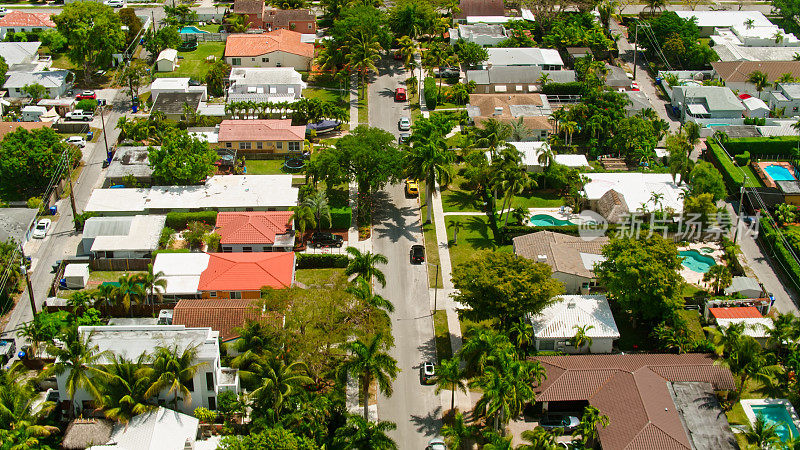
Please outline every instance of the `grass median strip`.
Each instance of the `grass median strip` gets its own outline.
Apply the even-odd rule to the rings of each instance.
[[[450,333],[445,310],[436,310],[433,317],[434,323],[436,348],[437,354],[437,363],[444,359],[450,359],[452,356],[452,349],[450,339]]]

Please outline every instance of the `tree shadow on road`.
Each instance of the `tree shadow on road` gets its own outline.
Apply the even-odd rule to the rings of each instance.
[[[442,407],[438,406],[428,414],[424,416],[415,415],[411,414],[411,421],[416,428],[417,432],[424,434],[426,436],[435,436],[440,433],[441,425],[441,419]]]
[[[373,204],[383,205],[375,209],[373,213],[374,232],[380,237],[387,238],[393,242],[397,242],[403,237],[413,241],[416,240],[416,236],[410,231],[414,227],[419,227],[419,224],[416,213],[416,208],[410,207],[397,207],[385,192],[381,191],[373,194]]]

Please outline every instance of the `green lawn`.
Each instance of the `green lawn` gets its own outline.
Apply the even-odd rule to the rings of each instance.
[[[206,61],[206,58],[211,55],[215,55],[217,60],[222,58],[225,44],[222,42],[199,42],[197,50],[190,52],[181,52],[177,53],[184,59],[179,60],[179,66],[174,72],[159,72],[155,73],[155,77],[189,77],[198,80],[204,80],[206,74],[212,66],[213,62]]]
[[[479,212],[483,210],[482,201],[473,190],[464,188],[468,181],[461,175],[457,175],[453,181],[442,191],[443,208],[444,212]],[[510,205],[505,206],[507,209],[524,208],[558,208],[564,204],[564,200],[557,193],[549,191],[539,191],[526,196],[522,195],[514,196]],[[497,201],[498,210],[502,205],[502,198]]]
[[[325,89],[313,87],[310,87],[303,90],[302,96],[306,98],[332,102],[340,106],[347,106],[349,103],[349,91],[342,91]]]
[[[281,174],[285,173],[281,169],[285,161],[278,159],[276,160],[247,160],[246,162],[247,174],[258,175]]]
[[[358,119],[359,125],[369,125],[368,100],[368,91],[366,86],[358,88]]]
[[[89,278],[89,282],[114,282],[118,281],[121,276],[125,275],[134,274],[139,272],[111,271],[91,271]]]
[[[338,268],[328,268],[326,269],[298,269],[295,273],[295,277],[298,282],[310,287],[314,286],[321,287],[332,284],[338,279],[344,275],[344,269]]]
[[[451,243],[450,248],[450,255],[452,267],[455,267],[460,264],[466,262],[475,257],[478,252],[486,250],[490,250],[506,252],[513,252],[512,245],[507,245],[499,246],[495,244],[491,230],[488,225],[488,218],[485,216],[462,216],[458,218],[464,224],[458,234],[458,242],[454,242],[453,228],[450,224],[453,217],[448,217],[447,225],[448,227],[448,239]]]
[[[705,334],[702,328],[699,311],[693,310],[681,310],[677,313],[686,321],[690,335],[693,340],[700,340],[705,338]]]
[[[437,357],[437,363],[444,359],[450,359],[452,356],[452,349],[450,339],[450,334],[445,310],[436,310],[434,316],[433,315],[435,334]]]

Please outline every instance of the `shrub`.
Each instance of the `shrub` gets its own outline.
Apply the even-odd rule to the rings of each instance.
[[[155,251],[151,253],[152,258],[155,258],[157,254],[162,253],[188,253],[192,252],[188,249],[184,248],[180,249],[160,249]]]
[[[200,422],[205,423],[212,423],[216,419],[217,413],[206,408],[202,407],[199,407],[194,410],[193,414]]]
[[[516,237],[540,231],[551,231],[559,233],[574,235],[578,235],[579,230],[577,225],[553,226],[541,227],[535,226],[513,225],[508,225],[500,228],[498,235],[497,244],[500,245],[504,245],[511,244],[513,239]]]
[[[424,93],[425,101],[427,109],[431,110],[435,109],[438,103],[438,93],[435,80],[431,77],[426,77],[424,81]]]
[[[760,222],[760,228],[758,238],[763,244],[765,243],[772,249],[776,259],[780,262],[779,266],[783,270],[787,277],[795,280],[800,279],[800,267],[789,248],[788,250],[781,239],[779,241],[777,232],[772,226],[767,217],[761,217]],[[798,248],[793,250],[797,252]]]
[[[182,235],[191,249],[196,249],[201,247],[205,240],[206,234],[211,230],[211,226],[203,222],[193,221],[187,225],[188,229]]]
[[[40,213],[44,208],[44,204],[43,200],[39,197],[32,197],[27,200],[27,208],[32,209],[37,209]]]
[[[164,249],[169,247],[173,240],[173,236],[172,236],[175,232],[175,230],[169,227],[163,227],[159,240],[159,247]]]
[[[750,154],[747,150],[743,153],[734,155],[734,158],[738,166],[745,166],[749,164],[750,158]]]
[[[218,252],[220,247],[221,236],[216,233],[210,233],[205,236],[204,240],[207,246],[207,252]]]
[[[199,212],[171,212],[166,215],[166,226],[177,230],[181,230],[186,228],[189,222],[196,221],[203,222],[213,226],[216,224],[217,211],[201,211]]]
[[[581,82],[576,82],[558,83],[550,82],[542,86],[542,93],[546,95],[581,95],[584,91],[585,85]]]
[[[348,207],[343,208],[331,208],[331,229],[349,229],[352,219],[352,210]],[[323,219],[323,225],[327,221]]]
[[[335,254],[297,254],[297,269],[335,268],[346,268],[350,260],[347,255]]]
[[[91,99],[84,99],[79,101],[76,105],[75,109],[78,110],[91,111],[95,111],[98,105],[98,101]]]
[[[771,137],[744,138],[730,139],[725,143],[725,147],[731,155],[741,154],[748,151],[753,154],[773,156],[784,155],[797,155],[798,143],[798,137],[792,136],[773,136]]]

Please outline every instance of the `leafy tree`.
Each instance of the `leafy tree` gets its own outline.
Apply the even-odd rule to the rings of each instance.
[[[153,59],[157,57],[160,52],[168,48],[178,48],[182,42],[178,28],[175,26],[164,26],[156,31],[150,30],[145,34],[144,41],[144,46]]]
[[[461,62],[469,66],[477,66],[488,60],[488,51],[480,45],[473,42],[469,42],[462,40],[458,40],[454,46],[455,52]]]
[[[39,34],[39,39],[42,43],[43,46],[47,46],[52,53],[61,53],[67,46],[68,42],[66,38],[60,33],[55,29],[48,29]]]
[[[611,142],[611,148],[613,152],[622,155],[629,162],[637,162],[650,161],[655,155],[655,148],[661,137],[656,121],[649,120],[639,116],[633,116],[621,120],[615,126],[614,136]]]
[[[795,17],[800,16],[800,4],[794,1],[790,0],[773,0],[772,4],[774,9],[785,19],[789,21],[793,21]]]
[[[167,395],[173,395],[173,409],[177,408],[179,398],[187,404],[191,403],[191,392],[187,386],[193,379],[200,367],[207,363],[196,363],[198,350],[198,346],[191,346],[181,350],[175,345],[168,347],[157,347],[153,356],[152,366],[147,371],[151,383],[144,395],[148,398],[156,397],[165,390]]]
[[[404,0],[395,4],[388,12],[388,23],[391,30],[397,37],[406,36],[415,39],[428,32],[433,26],[436,16],[432,3],[420,0]]]
[[[112,55],[121,51],[125,44],[125,35],[121,28],[122,22],[119,15],[115,14],[111,7],[95,2],[74,2],[64,6],[61,13],[53,18],[58,30],[69,42],[68,57],[75,64],[83,68],[85,80],[90,83],[94,69],[111,66],[112,60]]]
[[[595,273],[599,283],[605,286],[610,296],[624,309],[631,311],[635,317],[650,323],[659,321],[673,314],[676,309],[681,307],[683,302],[681,295],[683,280],[679,273],[681,262],[675,244],[656,235],[645,238],[637,239],[627,237],[614,239],[602,249],[606,260],[595,266]]]
[[[208,143],[191,136],[184,131],[170,133],[166,136],[160,148],[148,148],[150,165],[153,169],[153,178],[156,183],[163,185],[189,185],[201,183],[209,176],[213,174],[215,170],[214,163],[218,160],[218,155],[214,150],[209,148]]]
[[[207,73],[204,80],[206,83],[210,94],[216,96],[220,96],[224,95],[224,83],[230,73],[231,67],[224,62],[224,60],[219,60],[213,64]]]
[[[282,427],[278,426],[279,427],[266,429],[258,433],[251,433],[244,435],[226,436],[221,440],[219,448],[225,450],[318,450],[321,448],[309,438],[297,435],[291,431],[287,430]]]
[[[53,177],[60,173],[59,168],[62,162],[63,155],[67,155],[71,163],[77,162],[80,158],[80,150],[76,147],[65,144],[57,133],[49,128],[43,128],[30,131],[20,128],[13,132],[6,134],[0,145],[0,195],[5,201],[29,198],[31,192],[41,193],[48,185]]]
[[[690,174],[689,179],[691,184],[690,189],[690,193],[694,195],[709,193],[713,195],[713,201],[717,201],[725,198],[726,194],[725,184],[721,174],[711,163],[702,161],[695,165]]]
[[[686,137],[682,132],[678,134],[671,134],[666,137],[665,145],[669,154],[668,161],[670,171],[674,182],[678,182],[678,175],[680,175],[680,182],[684,182],[687,180],[693,164],[689,156],[693,148]]]
[[[119,16],[122,24],[128,27],[126,41],[129,45],[139,33],[143,25],[141,19],[136,14],[135,10],[130,7],[119,9]]]
[[[67,393],[69,397],[69,413],[73,416],[75,408],[75,395],[78,390],[82,389],[89,393],[95,400],[101,400],[102,396],[97,380],[108,375],[106,370],[97,365],[98,361],[104,356],[106,352],[100,352],[98,346],[92,343],[92,334],[79,334],[77,327],[69,327],[59,336],[63,345],[58,346],[50,344],[47,352],[54,357],[55,361],[47,371],[56,375],[68,374],[65,383]]]
[[[22,88],[22,92],[31,98],[35,102],[47,96],[47,89],[43,85],[36,83],[26,85]]]
[[[699,44],[700,32],[695,19],[689,20],[681,18],[671,10],[650,19],[650,28],[655,39],[652,43],[650,39],[639,39],[640,44],[647,50],[648,58],[654,57],[657,61],[656,45],[661,47],[666,58],[671,64],[685,69],[706,67],[710,62],[719,59],[716,54],[709,46]],[[651,0],[663,2],[664,0]]]
[[[130,90],[131,98],[138,98],[139,94],[139,88],[141,87],[143,79],[148,73],[148,67],[142,60],[133,60],[125,67],[122,74],[122,78],[128,86]]]
[[[342,448],[346,450],[359,450],[363,449],[380,450],[395,450],[398,448],[396,444],[385,432],[395,430],[396,426],[393,422],[381,421],[374,423],[357,415],[349,415],[346,426],[337,430],[335,435],[334,442]]]
[[[684,198],[684,214],[689,215],[695,214],[699,217],[699,221],[703,224],[709,224],[715,216],[718,210],[715,203],[714,203],[712,194],[707,193],[694,196],[688,196]]]
[[[388,397],[393,394],[392,383],[398,372],[397,361],[382,350],[382,337],[380,333],[366,344],[360,340],[346,343],[343,348],[350,356],[340,367],[342,374],[348,374],[359,379],[361,386],[361,394],[363,401],[363,412],[365,421],[369,421],[369,388],[373,380],[377,381],[379,391]]]
[[[552,302],[557,295],[563,293],[563,283],[551,277],[551,268],[547,264],[535,262],[524,258],[519,258],[510,253],[498,252],[482,252],[470,260],[455,267],[453,273],[453,283],[459,293],[453,295],[454,300],[470,308],[463,313],[478,320],[498,318],[505,328],[517,321],[527,313],[536,314]]]
[[[1,55],[0,57],[0,83],[5,83],[6,77],[7,79],[6,75],[8,71],[8,66],[5,60]]]

